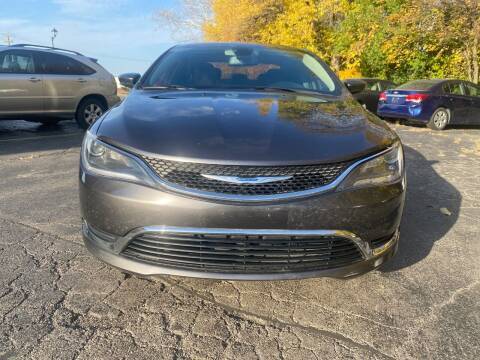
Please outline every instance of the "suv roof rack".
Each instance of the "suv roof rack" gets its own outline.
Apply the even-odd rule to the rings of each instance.
[[[83,56],[85,56],[84,55],[78,52],[70,50],[59,48],[47,46],[31,44],[13,44],[15,45],[11,45],[11,47],[29,47],[43,49],[58,51],[71,53],[76,55]]]

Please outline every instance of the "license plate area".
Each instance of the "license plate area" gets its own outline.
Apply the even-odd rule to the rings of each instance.
[[[405,105],[406,103],[406,95],[405,95],[391,94],[388,100],[389,100],[388,102],[393,105]]]

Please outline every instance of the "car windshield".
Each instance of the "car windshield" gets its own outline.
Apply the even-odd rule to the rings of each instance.
[[[438,83],[434,81],[424,80],[418,80],[414,81],[411,81],[401,85],[397,87],[397,89],[406,90],[430,90],[433,86],[437,84]]]
[[[152,88],[201,89],[239,89],[309,91],[332,95],[338,95],[342,92],[339,82],[327,66],[308,53],[294,50],[286,50],[244,45],[233,46],[207,45],[205,47],[197,46],[173,48],[151,67],[140,86],[145,89]]]

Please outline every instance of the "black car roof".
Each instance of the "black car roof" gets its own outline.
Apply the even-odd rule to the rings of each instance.
[[[409,90],[409,88],[404,86],[408,84],[410,85],[421,84],[422,84],[424,88],[423,90],[425,90],[437,88],[443,84],[450,82],[462,81],[463,80],[449,79],[419,79],[415,80],[412,80],[407,82],[400,85],[399,88],[406,90]]]
[[[433,87],[433,85],[436,85],[447,82],[456,82],[456,81],[460,82],[463,80],[455,79],[415,79],[417,80],[412,80],[405,83],[418,82],[430,83]]]
[[[374,82],[387,83],[395,85],[397,85],[396,83],[390,80],[377,78],[349,78],[344,80],[345,81],[360,81],[368,84],[369,83]]]
[[[378,78],[373,78],[364,77],[360,78],[349,78],[344,80],[354,80],[371,81],[380,81],[393,82],[390,80]]]

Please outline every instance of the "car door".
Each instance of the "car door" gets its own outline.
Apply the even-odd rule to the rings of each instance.
[[[465,82],[464,84],[466,91],[467,95],[470,99],[471,103],[471,108],[470,106],[468,119],[469,124],[476,124],[474,125],[480,124],[480,86],[469,82]]]
[[[32,114],[41,114],[44,110],[43,95],[44,97],[43,77],[39,72],[34,59],[33,52],[27,50],[13,49],[0,52],[0,116],[5,117],[11,116],[15,117]]]
[[[76,110],[78,100],[94,80],[89,77],[89,68],[76,60],[67,56],[49,52],[41,52],[39,56],[40,58],[40,65],[44,73],[45,101],[45,111],[52,114],[73,114]],[[94,73],[92,68],[90,74]]]
[[[443,85],[443,89],[445,98],[445,106],[448,107],[451,112],[451,117],[450,122],[456,124],[468,124],[470,112],[471,102],[465,92],[465,89],[461,81],[452,81],[454,82],[449,82]]]

